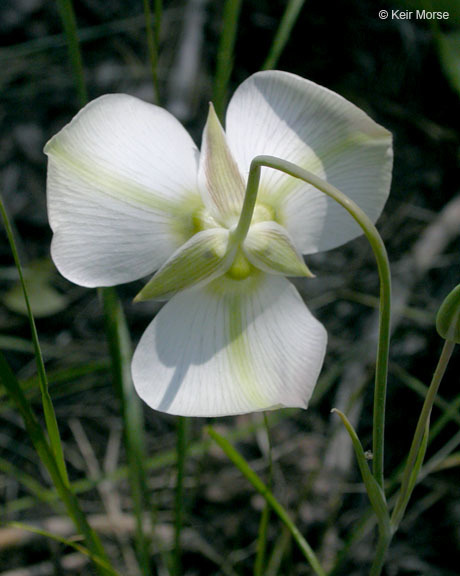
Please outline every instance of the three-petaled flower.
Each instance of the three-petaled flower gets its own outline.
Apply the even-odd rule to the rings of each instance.
[[[200,153],[182,125],[166,110],[126,95],[106,95],[91,102],[47,144],[49,221],[53,231],[52,256],[60,272],[72,282],[89,287],[114,285],[138,279],[158,270],[136,299],[170,299],[144,333],[133,356],[132,373],[137,392],[152,408],[175,414],[202,416],[229,415],[284,406],[307,406],[323,362],[327,337],[324,327],[313,317],[286,276],[309,276],[301,255],[335,248],[362,233],[345,210],[310,185],[273,169],[263,168],[257,201],[249,229],[242,237],[237,234],[250,164],[254,157],[263,154],[285,159],[320,176],[351,197],[375,222],[387,199],[391,180],[392,150],[390,133],[341,96],[291,73],[272,71],[254,74],[237,89],[228,106],[225,133],[211,105]]]

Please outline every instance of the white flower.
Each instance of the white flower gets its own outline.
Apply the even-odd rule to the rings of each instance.
[[[126,95],[106,95],[90,103],[47,144],[49,221],[53,230],[52,257],[61,273],[72,282],[89,287],[113,285],[138,279],[160,269],[137,298],[170,298],[141,338],[133,358],[132,373],[137,392],[150,407],[173,414],[204,416],[229,415],[284,406],[307,406],[323,362],[327,337],[324,327],[312,316],[286,275],[309,275],[301,256],[337,247],[362,233],[346,211],[311,186],[275,170],[263,168],[253,220],[245,242],[231,243],[240,213],[250,164],[255,155],[267,154],[290,161],[329,181],[361,206],[374,222],[378,218],[387,198],[391,179],[392,153],[390,133],[341,96],[290,73],[271,71],[254,74],[237,89],[228,107],[225,134],[211,106],[200,152],[179,122],[165,110]]]

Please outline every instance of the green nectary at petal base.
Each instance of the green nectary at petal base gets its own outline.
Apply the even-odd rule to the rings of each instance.
[[[229,278],[242,281],[258,269],[269,273],[290,276],[313,276],[304,263],[302,256],[298,252],[288,234],[274,219],[276,212],[269,203],[257,203],[254,210],[248,235],[243,241],[238,240],[233,253],[233,261],[225,274]],[[191,218],[191,226],[195,234],[208,231],[208,236],[212,236],[211,230],[228,230],[230,234],[229,251],[231,247],[231,236],[236,224],[229,231],[226,227],[222,228],[206,207],[200,206],[193,214]],[[153,294],[146,290],[140,294]],[[181,273],[176,268],[175,273]]]
[[[249,261],[240,249],[238,249],[235,257],[233,262],[231,266],[226,273],[226,276],[234,280],[244,280],[254,272],[254,267]]]

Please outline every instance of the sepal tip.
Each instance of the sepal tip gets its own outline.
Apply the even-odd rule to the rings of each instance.
[[[446,297],[440,307],[436,319],[436,328],[440,336],[446,340],[454,342],[458,344],[460,343],[460,284],[458,284]]]

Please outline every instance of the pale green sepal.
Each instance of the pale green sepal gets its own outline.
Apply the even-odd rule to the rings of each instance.
[[[292,276],[315,277],[306,265],[301,255],[298,251],[286,230],[274,221],[264,221],[252,225],[244,242],[243,247],[244,252],[249,261],[255,266],[261,270],[269,273],[287,276]]]
[[[229,231],[222,228],[215,228],[202,231],[196,234],[177,250],[173,254],[139,293],[133,301],[137,302],[152,299],[166,299],[175,293],[195,285],[205,283],[225,273],[232,263],[235,249],[229,248]]]
[[[447,340],[452,341],[458,344],[460,343],[460,283],[449,293],[442,303],[437,315],[436,322],[436,327],[438,332],[441,337]]]
[[[348,418],[342,412],[337,409],[332,409],[331,413],[337,413],[341,419],[351,439],[362,478],[371,504],[378,519],[380,527],[387,533],[391,532],[390,518],[384,493],[371,472],[361,442]]]
[[[235,217],[239,214],[243,201],[245,189],[243,178],[227,144],[225,133],[220,123],[212,104],[210,103],[209,113],[203,134],[199,171],[199,183],[204,202],[210,211],[223,221],[227,222],[228,217]]]

